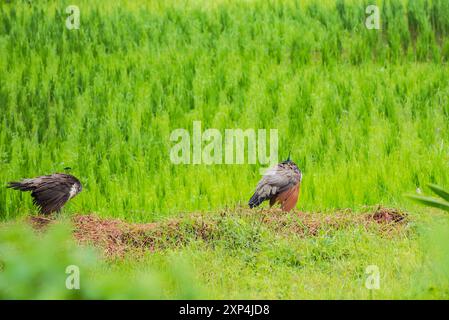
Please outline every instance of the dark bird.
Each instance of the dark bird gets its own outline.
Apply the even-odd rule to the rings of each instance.
[[[270,207],[279,202],[283,211],[289,211],[295,207],[298,199],[302,174],[300,170],[294,162],[290,160],[290,155],[287,160],[280,163],[267,171],[263,177],[259,182],[253,195],[249,201],[249,207],[252,208],[259,206],[263,201],[270,200]]]
[[[37,206],[41,214],[49,214],[53,212],[59,212],[66,202],[74,197],[82,191],[82,186],[79,180],[75,177],[71,175],[63,173],[54,173],[56,174],[47,175],[29,179],[24,179],[18,182],[9,182],[7,188],[23,191],[31,191],[31,195],[33,199],[33,204]]]

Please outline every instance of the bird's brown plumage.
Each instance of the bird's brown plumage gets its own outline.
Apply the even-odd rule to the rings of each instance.
[[[270,206],[272,206],[277,203],[281,203],[281,209],[288,212],[294,208],[296,204],[298,199],[300,186],[299,183],[298,184],[276,196],[272,197],[270,200]]]
[[[249,201],[250,209],[259,206],[264,200],[270,200],[270,206],[280,202],[282,211],[289,211],[295,207],[298,199],[302,174],[296,164],[290,160],[283,161],[268,171],[259,182],[253,195]]]
[[[18,182],[9,182],[8,187],[16,190],[25,191],[31,191],[31,195],[33,199],[33,204],[37,206],[42,214],[49,214],[56,211],[60,211],[66,202],[78,194],[82,189],[80,181],[72,175],[60,173],[56,173],[50,175],[42,176],[30,179],[24,179]]]

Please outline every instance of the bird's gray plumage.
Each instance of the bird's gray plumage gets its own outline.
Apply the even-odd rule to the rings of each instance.
[[[264,201],[269,199],[271,204],[273,204],[278,196],[300,185],[302,174],[296,164],[290,160],[285,161],[280,163],[267,171],[267,172],[259,182],[253,195],[249,201],[250,209],[259,206]]]
[[[33,203],[37,206],[42,214],[49,214],[53,212],[58,211],[62,208],[67,201],[74,197],[80,192],[82,191],[82,186],[79,180],[75,177],[71,175],[62,173],[54,173],[56,174],[47,175],[29,179],[24,179],[18,182],[9,182],[8,187],[16,190],[25,191],[31,191],[31,195],[33,199]]]

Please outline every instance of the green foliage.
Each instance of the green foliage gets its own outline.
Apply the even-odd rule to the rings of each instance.
[[[240,242],[238,254],[224,241],[216,241],[213,247],[193,242],[175,253],[188,260],[197,275],[198,282],[207,289],[207,297],[222,299],[369,299],[372,295],[376,298],[390,299],[401,298],[414,298],[410,288],[410,276],[421,262],[421,254],[417,243],[409,233],[405,232],[392,237],[385,233],[374,225],[365,227],[353,222],[341,227],[330,224],[314,236],[302,236],[293,232],[280,233],[261,228],[259,232],[259,240],[256,247],[246,246]],[[368,265],[378,265],[381,277],[381,289],[371,292],[365,286],[366,275],[365,271]],[[439,292],[433,297],[444,297],[444,287],[438,285],[434,288]],[[143,261],[144,265],[155,266],[154,256]],[[240,239],[251,236],[251,232],[243,227]],[[317,220],[326,226],[326,218],[334,217],[332,213]]]
[[[381,8],[381,30],[369,30],[364,27],[366,5],[372,3],[364,0],[208,1],[77,1],[81,14],[80,30],[68,30],[65,26],[67,1],[42,1],[0,1],[0,183],[57,171],[69,165],[84,184],[84,191],[66,206],[67,212],[97,212],[101,215],[136,221],[148,221],[188,211],[212,211],[246,202],[259,178],[259,165],[173,165],[169,158],[171,131],[182,127],[191,131],[193,121],[200,120],[203,128],[279,129],[281,159],[290,152],[304,173],[299,206],[304,211],[379,204],[408,207],[401,194],[428,181],[448,184],[449,92],[449,6],[447,0],[377,0]],[[76,246],[63,225],[40,235],[20,226],[0,226],[0,298],[72,299],[159,298],[447,298],[447,247],[432,244],[447,242],[445,228],[418,243],[419,232],[405,232],[393,235],[357,224],[332,226],[315,234],[280,233],[260,226],[258,219],[220,219],[208,239],[198,235],[194,221],[180,222],[177,239],[166,229],[159,239],[160,250],[136,259],[133,255],[116,261],[105,261],[89,248]],[[29,195],[0,187],[0,219],[6,220],[30,214],[33,209]],[[366,266],[376,264],[381,271],[381,289],[371,293],[364,285]],[[81,290],[66,290],[67,265],[79,265],[81,272]],[[446,208],[446,201],[423,199]],[[443,198],[448,193],[431,186]]]
[[[448,87],[447,66],[448,49],[446,1],[383,1],[381,5],[382,30],[367,30],[364,26],[366,1],[292,1],[200,1],[187,3],[175,1],[120,1],[107,5],[101,1],[79,1],[81,23],[79,31],[65,28],[67,3],[15,1],[0,3],[0,176],[2,182],[58,171],[69,165],[84,184],[84,192],[68,204],[67,211],[92,212],[139,221],[156,220],[165,215],[197,210],[206,211],[246,202],[259,178],[259,165],[174,165],[169,160],[170,132],[178,128],[191,129],[193,120],[201,120],[203,128],[217,128],[223,132],[226,128],[275,128],[279,130],[281,159],[291,150],[293,158],[305,173],[299,207],[305,210],[360,206],[378,203],[407,205],[400,196],[407,190],[437,176],[445,183],[449,181],[447,170],[448,153],[444,147],[449,135]],[[4,219],[30,213],[32,205],[28,195],[0,188],[0,217]]]
[[[449,211],[449,194],[447,191],[440,187],[434,184],[428,184],[429,188],[436,194],[442,198],[442,200],[435,198],[425,196],[417,195],[406,195],[410,198],[416,201],[428,206],[438,208],[447,211]]]
[[[171,297],[182,299],[196,298],[199,294],[198,288],[194,285],[188,274],[188,266],[179,259],[173,259],[167,262],[165,271],[147,270],[143,272],[136,271],[132,274],[127,274],[125,270],[118,270],[112,265],[99,258],[95,251],[89,248],[76,245],[70,235],[71,229],[64,225],[57,225],[41,235],[35,233],[32,229],[21,224],[15,225],[3,225],[0,229],[0,299],[147,299],[155,299],[166,298],[166,291],[170,290]],[[80,282],[80,289],[67,289],[66,280],[74,272],[65,269],[70,266],[75,266],[79,268]]]
[[[422,263],[419,264],[412,276],[413,281],[410,293],[413,298],[422,299],[436,299],[440,298],[447,299],[449,296],[449,236],[449,221],[446,216],[443,217],[437,217],[432,223],[421,230],[420,244],[422,252],[424,252]]]

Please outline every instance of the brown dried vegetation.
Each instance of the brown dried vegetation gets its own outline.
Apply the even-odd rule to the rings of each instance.
[[[286,213],[276,209],[266,209],[252,210],[240,208],[222,211],[218,214],[208,213],[192,214],[157,222],[140,224],[134,223],[128,223],[122,220],[102,218],[93,214],[85,215],[75,215],[71,217],[74,237],[79,243],[93,245],[102,249],[106,256],[113,257],[121,256],[130,252],[144,252],[184,246],[191,241],[200,240],[212,245],[214,241],[226,237],[226,222],[234,219],[237,223],[244,222],[251,223],[250,227],[262,227],[281,236],[290,236],[309,237],[353,226],[357,226],[387,235],[402,231],[408,220],[406,214],[396,209],[390,209],[379,206],[374,208],[368,208],[366,213],[356,213],[348,209],[329,213],[312,213],[298,212]],[[41,217],[31,217],[28,222],[37,230],[45,231],[46,226],[58,220]]]

